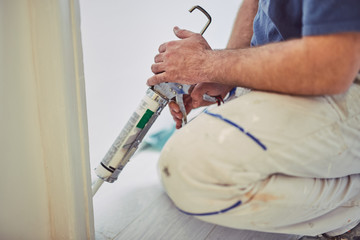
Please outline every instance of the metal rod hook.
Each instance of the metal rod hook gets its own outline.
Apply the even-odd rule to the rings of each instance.
[[[206,30],[210,24],[212,20],[211,16],[201,7],[198,5],[197,5],[193,7],[189,10],[190,13],[194,11],[196,9],[200,10],[201,12],[205,14],[208,19],[208,21],[204,27],[201,31],[200,34],[203,35],[203,34]]]

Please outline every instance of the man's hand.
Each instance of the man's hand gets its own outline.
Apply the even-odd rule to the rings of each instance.
[[[148,79],[147,84],[150,86],[158,84],[162,82],[177,82],[183,84],[196,84],[202,82],[206,82],[209,75],[209,70],[212,66],[207,66],[206,61],[210,52],[211,48],[204,38],[199,34],[186,30],[175,27],[174,32],[177,37],[182,40],[172,41],[160,45],[159,50],[159,54],[155,55],[154,61],[155,63],[151,66],[151,70],[155,75]]]
[[[213,104],[213,102],[204,101],[203,96],[206,94],[210,96],[220,96],[223,100],[230,90],[234,88],[235,87],[216,83],[201,83],[196,85],[195,86],[191,93],[192,102],[192,106],[193,108],[197,108],[203,106],[207,106]]]
[[[207,94],[210,96],[221,96],[223,99],[227,94],[233,87],[225,85],[213,83],[201,83],[194,86],[190,91],[190,95],[184,95],[184,103],[187,114],[193,109],[204,106],[210,105],[215,103],[203,100],[203,94]],[[177,129],[181,128],[183,115],[180,110],[179,105],[174,102],[170,102],[169,105],[170,112],[176,124]]]
[[[171,101],[168,106],[171,114],[176,124],[176,129],[180,129],[182,127],[182,123],[183,115],[178,104],[174,101]],[[190,95],[184,95],[183,99],[185,107],[187,114],[193,109],[192,104],[192,99]]]

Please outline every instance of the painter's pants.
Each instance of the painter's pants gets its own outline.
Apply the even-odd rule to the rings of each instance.
[[[261,231],[307,235],[316,235],[340,228],[360,219],[360,84],[357,80],[345,94],[333,96],[309,97],[300,97],[253,91],[199,116],[177,132],[168,142],[162,152],[159,163],[159,167],[164,186],[169,196],[180,210],[187,214],[193,215],[205,221],[229,227]]]

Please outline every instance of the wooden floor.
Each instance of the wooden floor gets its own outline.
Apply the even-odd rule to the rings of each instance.
[[[159,153],[157,152],[146,151],[136,154],[120,175],[118,181],[112,184],[104,183],[94,198],[95,229],[97,240],[107,239],[126,240],[207,240],[259,240],[263,239],[270,240],[296,240],[299,236],[267,233],[233,229],[215,225],[198,220],[194,217],[183,214],[178,211],[165,193],[158,178],[156,167],[156,163]]]

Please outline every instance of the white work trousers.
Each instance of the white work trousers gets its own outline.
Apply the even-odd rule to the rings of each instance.
[[[165,146],[160,156],[159,165],[162,181],[168,194],[180,211],[194,216],[205,221],[233,228],[282,233],[306,235],[316,235],[344,227],[360,219],[360,82],[356,81],[345,94],[333,96],[302,97],[254,91],[236,98],[221,106],[207,111],[199,116],[173,135]]]

